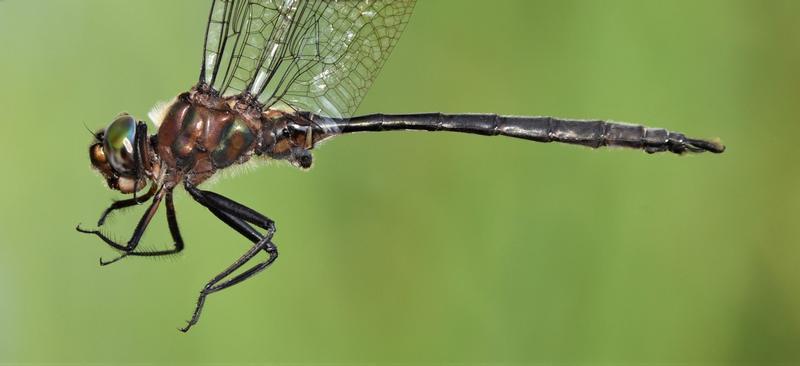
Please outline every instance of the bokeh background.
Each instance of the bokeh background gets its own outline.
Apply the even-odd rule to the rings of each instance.
[[[187,249],[182,255],[167,259],[131,258],[101,269],[96,259],[115,254],[97,239],[74,232],[77,222],[91,224],[114,196],[90,170],[86,151],[90,138],[85,128],[101,128],[123,110],[145,119],[150,106],[188,89],[196,80],[208,1],[0,1],[0,170],[0,363],[507,363],[800,363],[800,173],[796,143],[800,130],[800,3],[795,1],[717,0],[691,1],[620,0],[498,1],[421,0],[401,41],[360,108],[360,112],[489,112],[642,122],[699,137],[721,137],[730,149],[723,155],[678,156],[622,150],[603,150],[456,134],[412,133],[363,134],[338,138],[316,150],[315,167],[307,173],[276,163],[211,187],[277,220],[280,261],[256,278],[210,298],[200,324],[186,336],[176,330],[190,314],[201,285],[246,250],[247,243],[181,192],[176,201]],[[161,213],[143,242],[146,247],[167,246],[169,239]],[[120,239],[126,238],[142,207],[117,216],[112,225]]]

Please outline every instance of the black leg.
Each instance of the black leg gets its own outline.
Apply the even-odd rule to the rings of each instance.
[[[134,174],[135,180],[134,184],[133,199],[135,202],[137,199],[137,193],[136,186],[141,176],[141,174],[144,169],[142,161],[145,149],[145,145],[147,140],[147,127],[145,123],[140,121],[136,126],[136,130],[133,153],[134,165]]]
[[[170,232],[173,239],[173,247],[165,250],[147,251],[141,251],[137,252],[132,250],[123,252],[121,255],[109,261],[101,261],[101,265],[108,265],[128,256],[158,256],[176,254],[180,252],[184,249],[184,244],[178,225],[175,213],[173,198],[173,193],[171,190],[166,192],[166,215]]]
[[[100,265],[106,265],[115,262],[133,252],[137,246],[150,222],[157,211],[162,199],[167,191],[163,190],[163,188],[159,188],[155,194],[152,203],[140,219],[129,241],[125,244],[118,243],[108,237],[98,230],[88,230],[81,228],[79,224],[75,229],[82,233],[93,234],[99,237],[107,244],[115,249],[124,252],[122,256],[110,261],[104,261],[100,258]]]
[[[272,233],[275,231],[274,221],[256,211],[223,196],[213,192],[200,190],[191,186],[186,185],[186,189],[194,199],[209,209],[214,208],[227,212],[246,221],[251,223]]]
[[[215,215],[229,226],[253,242],[254,244],[248,251],[223,271],[210,280],[200,292],[192,318],[188,321],[186,326],[179,330],[185,332],[198,322],[206,297],[211,294],[239,283],[251,277],[271,265],[278,257],[277,247],[270,241],[276,229],[273,221],[255,211],[225,197],[212,192],[202,191],[187,185],[186,189],[192,196],[196,200],[211,211]],[[262,250],[269,256],[266,260],[225,281],[222,281],[243,266]],[[267,235],[262,235],[247,222],[267,230]]]
[[[110,246],[121,251],[130,251],[136,248],[137,245],[152,218],[156,212],[164,195],[163,189],[159,188],[150,206],[140,219],[134,231],[130,240],[125,244],[116,243],[115,241],[110,239],[98,230],[90,230],[82,229],[79,224],[76,228],[76,230],[83,233],[92,234],[97,236]]]
[[[103,226],[107,218],[112,212],[116,210],[133,206],[140,204],[147,201],[156,193],[157,187],[155,184],[151,184],[150,189],[142,196],[136,197],[129,199],[114,201],[111,206],[105,209],[98,221],[97,226]]]

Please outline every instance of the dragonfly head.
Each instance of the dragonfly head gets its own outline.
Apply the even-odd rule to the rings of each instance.
[[[106,180],[109,188],[117,190],[123,193],[131,193],[141,190],[146,186],[148,173],[144,162],[150,151],[141,152],[137,160],[134,152],[136,141],[137,122],[131,115],[124,113],[116,117],[108,127],[99,131],[94,134],[94,140],[89,148],[89,155],[93,168],[100,172]],[[149,150],[149,144],[145,144],[147,150]]]

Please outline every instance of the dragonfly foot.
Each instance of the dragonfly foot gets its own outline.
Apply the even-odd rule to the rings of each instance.
[[[116,262],[123,258],[127,257],[130,254],[126,252],[113,259],[108,261],[104,261],[102,257],[99,259],[99,263],[101,266],[105,266]]]

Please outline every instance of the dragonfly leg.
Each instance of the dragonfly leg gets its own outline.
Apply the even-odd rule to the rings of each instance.
[[[271,240],[275,231],[275,226],[272,220],[249,208],[216,193],[199,190],[187,184],[186,189],[192,196],[196,200],[229,226],[254,243],[252,247],[232,264],[209,281],[200,292],[193,314],[187,325],[179,330],[186,332],[198,322],[206,297],[211,294],[242,282],[270,266],[278,258],[278,249]],[[262,250],[268,255],[267,259],[226,280],[234,272],[242,267],[253,258]],[[249,222],[267,231],[266,235],[263,235],[251,226]]]
[[[118,250],[126,252],[130,251],[136,248],[143,234],[157,210],[164,195],[164,191],[160,188],[154,197],[154,198],[150,206],[140,219],[129,241],[125,244],[118,243],[108,237],[98,230],[89,230],[83,229],[79,224],[76,228],[77,231],[88,234],[93,234],[97,236],[110,246]]]
[[[135,128],[136,134],[135,134],[133,151],[134,173],[134,179],[133,200],[137,200],[137,193],[136,186],[140,177],[141,165],[141,143],[143,139],[146,135],[146,125],[138,122]],[[144,127],[145,136],[140,133]]]
[[[276,229],[273,221],[260,213],[228,198],[213,192],[200,190],[190,185],[186,185],[186,189],[195,200],[213,212],[212,208],[229,213],[237,217],[268,231],[268,236],[273,235]],[[238,232],[240,230],[235,228]]]
[[[101,215],[100,219],[98,221],[97,226],[103,226],[107,218],[113,211],[137,205],[145,202],[152,198],[155,193],[157,189],[157,185],[151,184],[150,189],[144,195],[129,199],[114,201],[109,207],[105,209]]]
[[[165,202],[166,206],[166,214],[168,225],[173,242],[172,248],[163,250],[143,251],[126,251],[119,256],[109,261],[101,261],[101,265],[108,265],[128,256],[160,256],[180,253],[184,248],[184,243],[177,222],[173,200],[173,193],[171,190],[166,192]]]
[[[129,255],[141,255],[143,254],[134,252],[138,245],[151,220],[157,211],[164,196],[167,191],[159,188],[155,194],[151,204],[140,219],[130,239],[124,244],[114,241],[98,230],[87,230],[78,225],[75,230],[83,233],[96,235],[107,244],[113,248],[124,253],[111,261],[104,261],[101,257],[100,264],[105,265],[115,262]],[[176,240],[175,248],[160,254],[170,254],[182,250],[183,244],[177,227],[177,223],[174,217],[174,208],[172,204],[172,194],[168,191],[168,221],[170,221],[170,230]],[[153,252],[144,252],[147,253],[155,253]]]

